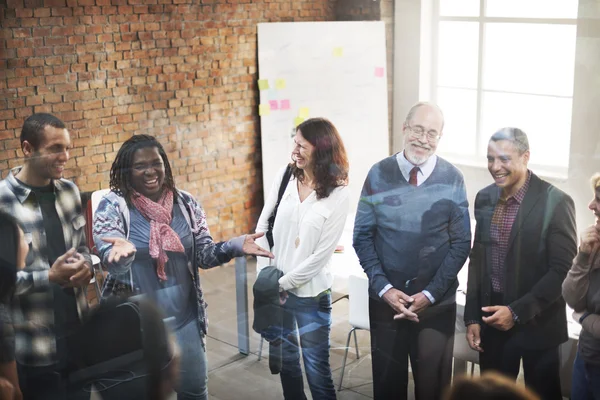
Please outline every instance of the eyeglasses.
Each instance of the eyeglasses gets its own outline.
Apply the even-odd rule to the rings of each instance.
[[[418,126],[414,127],[407,125],[407,127],[410,131],[410,137],[414,139],[419,139],[423,137],[423,135],[425,135],[428,141],[434,141],[440,138],[440,134],[437,131],[433,130],[426,131],[423,127]]]

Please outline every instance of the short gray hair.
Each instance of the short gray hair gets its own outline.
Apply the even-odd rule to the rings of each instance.
[[[444,115],[440,107],[436,104],[435,103],[422,101],[417,103],[412,106],[408,112],[404,122],[405,125],[408,125],[411,120],[418,109],[424,106],[428,106],[434,109],[439,112],[442,118],[442,124],[441,131],[443,131],[444,123],[445,123],[444,116]]]
[[[515,145],[520,155],[521,155],[527,151],[529,151],[529,143],[528,138],[525,132],[518,128],[512,127],[504,127],[493,134],[490,139],[490,142],[497,142],[503,140],[507,140]]]

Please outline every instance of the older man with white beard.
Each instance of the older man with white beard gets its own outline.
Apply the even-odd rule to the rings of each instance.
[[[404,150],[379,162],[372,167],[364,184],[356,216],[354,232],[354,248],[369,279],[370,299],[369,303],[374,391],[374,399],[407,399],[409,355],[415,383],[415,399],[440,399],[445,386],[450,383],[456,311],[455,293],[458,285],[457,276],[470,251],[470,229],[467,197],[463,176],[457,168],[435,154],[441,136],[444,123],[442,111],[435,104],[419,103],[411,108],[403,125]]]

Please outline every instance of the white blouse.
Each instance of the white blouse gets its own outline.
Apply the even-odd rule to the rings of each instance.
[[[346,186],[336,187],[327,198],[318,200],[314,191],[301,203],[296,178],[292,176],[283,195],[278,210],[273,231],[274,248],[269,250],[275,255],[274,260],[263,257],[257,257],[257,271],[269,265],[276,265],[284,274],[278,282],[282,288],[300,297],[313,297],[330,288],[333,282],[333,276],[330,270],[329,263],[343,231],[349,207],[348,190]],[[285,166],[279,172],[275,178],[259,219],[256,232],[266,232],[268,228],[268,220],[276,204],[280,185],[285,171]],[[270,249],[265,235],[257,240],[257,244],[266,249]]]

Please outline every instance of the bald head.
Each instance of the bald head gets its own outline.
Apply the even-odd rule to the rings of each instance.
[[[440,133],[441,134],[443,129],[444,123],[444,117],[443,113],[441,109],[437,104],[429,102],[419,102],[414,104],[408,112],[404,124],[409,126],[413,119],[415,114],[419,109],[424,108],[428,110],[439,114],[442,122]]]

